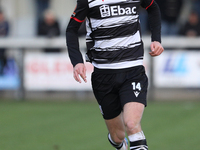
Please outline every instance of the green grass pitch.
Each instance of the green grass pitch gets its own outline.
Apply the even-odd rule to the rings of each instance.
[[[107,129],[101,116],[97,102],[86,102],[84,101],[80,102],[76,101],[60,102],[42,102],[36,101],[32,102],[28,101],[22,102],[6,101],[0,101],[0,150],[114,150],[107,140]],[[149,150],[196,150],[200,149],[200,134],[199,130],[200,126],[200,103],[196,102],[149,102],[148,106],[145,110],[142,122],[142,126],[149,146]]]

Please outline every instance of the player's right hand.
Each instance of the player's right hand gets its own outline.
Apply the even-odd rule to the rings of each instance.
[[[77,82],[81,83],[81,81],[80,77],[85,81],[83,82],[87,82],[86,75],[86,68],[84,64],[83,63],[79,63],[74,67],[73,72],[74,78]]]

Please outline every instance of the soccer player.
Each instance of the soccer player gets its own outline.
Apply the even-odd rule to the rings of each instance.
[[[94,94],[97,100],[109,132],[108,137],[109,142],[118,150],[127,150],[128,148],[125,136],[127,132],[131,150],[148,150],[146,139],[140,124],[144,109],[147,104],[146,100],[148,81],[143,64],[143,55],[144,51],[143,44],[141,37],[139,15],[138,11],[140,6],[146,9],[148,13],[151,32],[152,34],[151,38],[152,42],[150,46],[151,52],[148,53],[152,56],[159,56],[164,50],[161,44],[161,21],[159,8],[155,0],[77,0],[77,5],[72,15],[66,31],[66,36],[69,55],[74,68],[73,72],[75,80],[81,83],[81,77],[86,83],[86,68],[81,54],[79,49],[78,36],[78,30],[82,22],[86,19],[87,34],[86,37],[87,49],[86,58],[94,65],[94,71],[92,74],[92,86]]]

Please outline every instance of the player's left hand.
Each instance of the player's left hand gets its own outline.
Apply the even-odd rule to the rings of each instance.
[[[153,43],[152,41],[150,48],[151,46],[151,52],[148,53],[153,57],[158,56],[164,51],[164,49],[161,44],[160,42],[154,41]]]

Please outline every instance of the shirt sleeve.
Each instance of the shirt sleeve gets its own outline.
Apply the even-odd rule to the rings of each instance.
[[[150,29],[152,34],[151,39],[153,41],[157,41],[161,43],[161,15],[159,7],[156,2],[155,0],[144,0],[141,2],[141,6],[147,10],[148,14],[148,18],[150,26]]]
[[[66,41],[69,55],[72,65],[74,66],[79,63],[83,63],[83,59],[79,48],[78,35],[78,31],[81,25],[84,21],[87,15],[89,8],[88,9],[88,4],[87,0],[77,0],[77,5],[71,17],[66,30]]]

